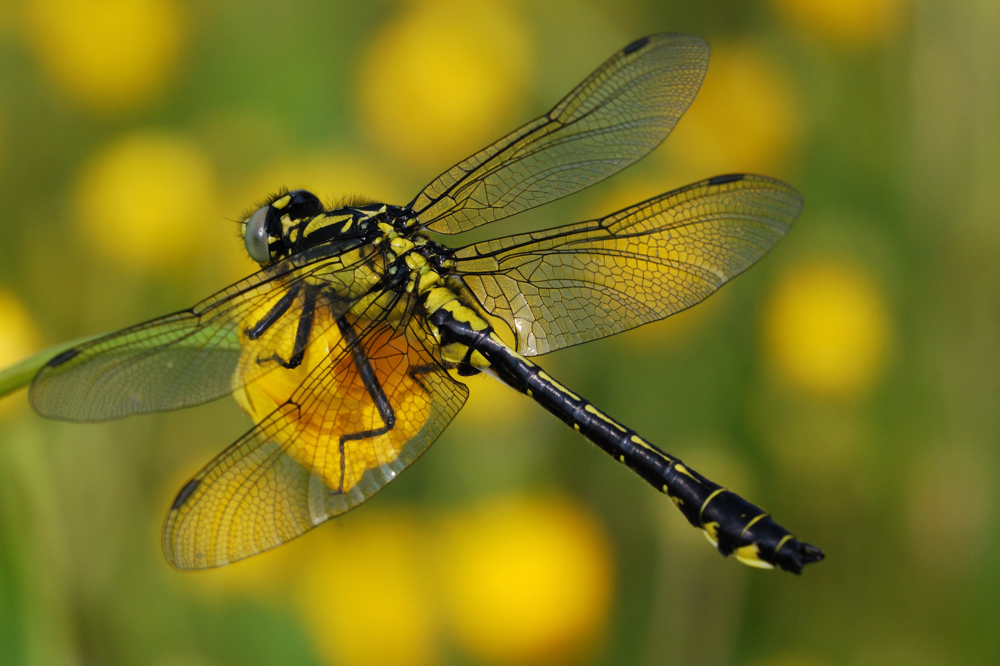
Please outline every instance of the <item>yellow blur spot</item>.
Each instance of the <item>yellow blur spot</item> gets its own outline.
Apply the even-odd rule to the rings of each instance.
[[[540,497],[504,498],[454,516],[446,526],[440,556],[444,606],[457,640],[473,658],[492,663],[565,663],[585,653],[601,635],[607,617],[612,585],[612,565],[608,538],[595,518],[581,507],[561,499]]]
[[[439,663],[434,609],[421,554],[423,542],[419,526],[405,515],[380,515],[369,512],[363,521],[323,534],[323,548],[314,548],[295,585],[298,607],[311,631],[324,663],[357,666],[422,666]]]
[[[714,46],[711,64],[702,88],[660,155],[667,158],[688,179],[702,178],[710,174],[743,172],[780,174],[796,156],[801,133],[800,111],[791,84],[781,66],[769,54],[750,44]]]
[[[443,162],[460,159],[490,142],[507,129],[523,96],[529,70],[528,39],[526,30],[510,4],[493,0],[470,3],[454,0],[413,3],[378,35],[362,60],[357,113],[371,137],[387,151],[416,165],[441,167]]]
[[[182,6],[173,0],[31,0],[26,10],[31,41],[41,62],[58,87],[69,97],[96,110],[110,112],[131,109],[149,101],[160,92],[175,68],[183,41],[186,18]]]
[[[910,0],[773,0],[776,9],[793,30],[827,42],[845,45],[863,45],[881,41],[901,28],[910,4]]]
[[[0,289],[0,368],[6,368],[22,360],[39,348],[39,336],[33,320],[18,298],[9,291]],[[23,403],[13,400],[0,400],[0,415],[7,413],[17,405]]]
[[[888,343],[889,327],[882,298],[871,278],[856,266],[829,261],[820,261],[788,271],[779,282],[765,313],[764,329],[767,353],[777,373],[788,382],[812,392],[833,397],[851,397],[867,389],[877,377],[882,367]]]
[[[203,246],[201,233],[205,226],[225,224],[214,215],[214,177],[212,165],[198,146],[184,137],[165,133],[137,132],[120,138],[93,157],[84,167],[78,179],[76,197],[82,232],[85,240],[104,255],[127,267],[137,270],[173,268],[184,271],[191,255]]]

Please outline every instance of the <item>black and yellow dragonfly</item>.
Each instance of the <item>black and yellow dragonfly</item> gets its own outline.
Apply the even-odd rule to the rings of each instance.
[[[530,358],[630,329],[693,306],[755,262],[784,235],[801,209],[801,196],[784,182],[753,175],[720,175],[653,198],[598,219],[454,248],[438,243],[433,235],[463,232],[582,190],[635,162],[663,141],[696,96],[708,66],[709,47],[700,37],[662,33],[636,40],[615,54],[551,110],[444,172],[405,206],[370,203],[328,208],[307,190],[284,191],[270,198],[242,222],[247,253],[262,266],[258,273],[185,310],[74,346],[50,359],[33,379],[29,399],[40,415],[74,421],[97,421],[197,405],[232,393],[257,423],[178,491],[165,524],[164,547],[170,563],[183,570],[220,566],[277,546],[364,502],[420,456],[455,416],[469,394],[460,377],[484,373],[525,394],[667,495],[720,551],[750,565],[796,572],[824,556],[818,548],[800,541],[753,504],[702,476],[556,381]],[[508,325],[517,343],[510,347],[493,327]]]

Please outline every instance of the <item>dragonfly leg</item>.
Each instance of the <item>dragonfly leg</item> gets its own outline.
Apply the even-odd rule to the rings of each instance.
[[[340,481],[337,493],[343,492],[346,460],[345,451],[345,442],[373,438],[386,434],[394,428],[396,420],[396,415],[363,347],[359,342],[353,326],[342,317],[337,322],[346,345],[351,351],[354,362],[366,390],[373,401],[384,424],[382,427],[342,435],[339,439],[340,467]]]
[[[259,338],[277,322],[289,309],[294,302],[301,288],[301,283],[297,283],[290,288],[255,325],[243,331],[251,341]]]
[[[425,392],[429,392],[429,388],[421,379],[422,376],[438,371],[441,368],[435,364],[425,364],[412,367],[409,371],[410,378],[418,384]]]
[[[304,297],[304,301],[297,328],[291,355],[286,360],[276,353],[268,357],[256,359],[259,365],[267,362],[274,362],[287,369],[297,368],[302,362],[306,348],[308,344],[314,320],[316,301],[316,295],[312,290],[307,290]]]

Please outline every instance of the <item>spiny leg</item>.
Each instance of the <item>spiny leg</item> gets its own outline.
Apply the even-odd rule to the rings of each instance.
[[[287,360],[275,353],[268,357],[257,359],[258,364],[272,361],[287,369],[297,368],[302,362],[306,348],[308,344],[314,320],[317,295],[313,290],[307,289],[304,296],[304,301],[298,324],[291,354]]]
[[[281,297],[263,317],[253,326],[244,330],[245,333],[250,340],[255,340],[259,338],[288,311],[298,294],[301,288],[301,283],[295,283],[288,291],[285,295]]]
[[[366,390],[373,401],[384,423],[383,427],[342,435],[339,439],[340,469],[340,482],[336,493],[342,493],[346,469],[345,442],[371,438],[383,435],[389,432],[394,428],[396,419],[395,413],[380,383],[363,347],[359,342],[353,326],[342,316],[337,322],[346,346],[351,350],[353,360]]]

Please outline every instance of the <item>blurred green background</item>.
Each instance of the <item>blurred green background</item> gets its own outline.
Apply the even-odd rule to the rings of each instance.
[[[798,576],[750,569],[718,556],[665,498],[526,399],[474,378],[470,403],[435,446],[397,481],[359,509],[284,547],[221,570],[186,575],[171,569],[160,552],[161,523],[177,488],[249,425],[233,401],[95,426],[47,422],[29,412],[24,391],[0,402],[0,664],[319,664],[420,666],[431,664],[749,664],[755,666],[996,663],[1000,652],[1000,455],[1000,40],[1000,5],[992,0],[586,0],[372,0],[368,2],[120,0],[3,0],[0,8],[0,367],[57,342],[111,330],[189,305],[254,270],[230,221],[278,186],[305,187],[331,199],[357,193],[402,205],[443,169],[549,107],[610,54],[638,36],[659,31],[691,32],[709,39],[714,55],[702,92],[666,144],[630,170],[582,194],[486,229],[491,236],[583,219],[714,174],[748,171],[784,178],[805,193],[806,209],[788,237],[754,269],[702,305],[667,321],[541,359],[555,376],[703,473],[765,507],[799,536],[824,548],[829,559]]]

